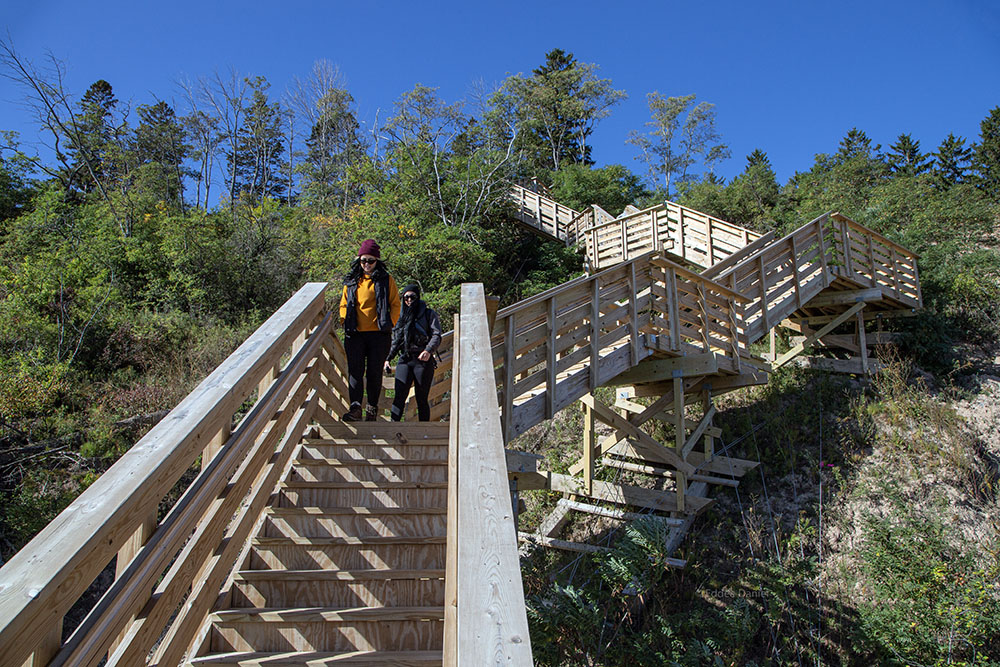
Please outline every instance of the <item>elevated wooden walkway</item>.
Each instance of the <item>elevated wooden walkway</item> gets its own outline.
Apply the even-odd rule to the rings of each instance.
[[[838,349],[852,358],[826,360],[841,370],[870,371],[866,325],[922,306],[915,255],[836,213],[825,214],[778,241],[671,203],[613,217],[595,207],[577,213],[528,188],[513,188],[519,219],[539,233],[584,248],[591,268],[588,274],[490,315],[481,285],[465,285],[455,330],[445,335],[431,400],[433,423],[341,423],[335,418],[347,408],[346,358],[325,303],[325,284],[307,284],[171,413],[0,570],[0,654],[8,665],[174,665],[531,664],[531,649],[519,572],[512,491],[547,488],[565,495],[537,532],[519,537],[552,547],[589,551],[601,548],[560,539],[559,531],[572,511],[621,520],[652,512],[670,528],[670,546],[677,546],[694,517],[711,504],[711,486],[734,486],[755,463],[716,454],[715,396],[767,380],[770,371],[812,347]],[[515,451],[517,436],[579,401],[583,414],[580,460],[565,474],[542,469],[539,456]],[[115,581],[79,627],[64,635],[63,617],[110,562],[115,566]],[[749,346],[781,325],[799,336],[791,351],[764,359]],[[202,471],[163,512],[157,509],[193,464]],[[649,483],[602,482],[598,467],[637,474]],[[660,443],[641,427],[654,420],[666,425],[670,438]],[[604,404],[594,393],[601,386],[616,386],[614,404]],[[610,435],[598,439],[596,422],[610,426]]]

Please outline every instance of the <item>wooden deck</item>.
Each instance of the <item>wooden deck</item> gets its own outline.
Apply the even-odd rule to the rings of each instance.
[[[514,187],[511,196],[519,219],[538,233],[585,249],[589,273],[490,315],[480,285],[463,285],[461,317],[443,339],[431,398],[433,423],[341,423],[337,418],[347,407],[346,359],[320,284],[306,285],[203,383],[0,571],[0,655],[11,665],[480,665],[498,656],[513,665],[532,664],[519,570],[510,490],[550,489],[566,496],[536,532],[520,538],[551,547],[593,552],[595,546],[561,540],[558,532],[572,511],[625,521],[640,511],[661,517],[675,546],[696,516],[712,504],[711,487],[734,487],[755,463],[716,454],[715,396],[767,380],[772,369],[791,361],[865,374],[875,369],[866,348],[883,336],[865,329],[887,317],[911,313],[922,306],[916,255],[837,213],[828,213],[778,240],[671,203],[612,216],[595,205],[581,212],[560,205],[539,189]],[[577,402],[583,415],[580,459],[564,474],[543,469],[540,456],[514,451],[518,436]],[[104,597],[69,637],[62,637],[62,619],[109,562],[116,562],[116,578]],[[798,334],[792,351],[762,359],[749,348],[779,326]],[[657,484],[612,484],[594,476],[599,466],[641,475]],[[156,509],[194,464],[202,470],[162,517]],[[841,350],[841,359],[802,358],[808,347]],[[655,440],[641,426],[655,420],[666,426],[667,440]],[[601,386],[616,387],[613,405],[594,398]],[[597,421],[610,427],[610,435],[597,437]]]

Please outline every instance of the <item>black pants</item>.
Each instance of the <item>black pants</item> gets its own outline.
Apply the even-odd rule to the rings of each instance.
[[[365,390],[365,384],[367,388],[368,404],[370,410],[377,409],[382,387],[382,371],[390,346],[390,333],[374,331],[372,332],[358,332],[345,335],[345,348],[348,364],[349,386],[349,396],[352,407],[361,405]]]
[[[428,399],[429,390],[433,381],[435,366],[433,359],[423,363],[415,358],[405,362],[401,361],[396,365],[395,380],[395,396],[391,411],[391,417],[393,421],[400,421],[403,415],[406,401],[411,385],[414,386],[418,410],[418,421],[430,421],[430,411]]]

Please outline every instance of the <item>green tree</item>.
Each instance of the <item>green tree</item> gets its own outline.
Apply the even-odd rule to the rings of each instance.
[[[242,194],[252,203],[257,203],[266,197],[282,200],[291,185],[286,177],[285,142],[289,139],[283,134],[282,123],[284,112],[279,104],[270,102],[266,94],[270,85],[263,76],[246,80],[251,90],[251,95],[242,115],[243,120],[238,129],[235,150],[227,155],[236,186],[235,191]]]
[[[597,204],[613,215],[619,215],[627,205],[636,203],[649,195],[640,178],[621,165],[609,165],[597,169],[581,164],[566,165],[553,175],[552,196],[559,202],[580,211],[591,204]]]
[[[599,120],[609,115],[611,108],[626,97],[625,91],[615,90],[610,79],[597,78],[597,65],[577,62],[573,55],[554,48],[546,56],[546,62],[528,77],[520,74],[509,77],[502,86],[501,94],[518,119],[520,134],[520,145],[527,155],[529,166],[535,169],[557,170],[565,163],[587,163],[590,159],[590,149],[587,140]]]
[[[976,183],[993,201],[1000,202],[1000,106],[996,106],[980,124],[980,141],[974,146],[973,167],[976,173]]]
[[[80,100],[78,112],[69,118],[71,129],[66,138],[67,151],[70,165],[70,172],[67,179],[69,183],[88,192],[100,187],[101,183],[111,176],[113,170],[110,155],[112,139],[116,131],[113,119],[113,112],[117,103],[112,87],[107,81],[101,79],[91,85]]]
[[[186,142],[184,127],[177,118],[174,109],[164,101],[160,101],[153,105],[140,105],[137,109],[139,124],[135,127],[134,146],[134,159],[140,169],[144,169],[148,174],[145,180],[151,183],[155,196],[164,201],[180,207],[183,203],[183,189],[184,177],[188,175],[183,166],[192,148]]]
[[[920,142],[913,139],[910,134],[900,134],[895,144],[890,144],[889,151],[886,156],[890,170],[896,175],[913,176],[926,172],[930,169],[929,155],[920,152]]]
[[[721,137],[715,128],[715,109],[713,104],[702,102],[695,105],[696,94],[665,98],[655,90],[646,97],[652,119],[645,124],[651,129],[645,134],[634,131],[630,132],[627,142],[641,150],[638,159],[646,163],[651,181],[656,184],[662,176],[665,197],[669,199],[674,179],[684,181],[689,179],[689,169],[700,161],[711,174],[715,164],[730,155],[729,148],[720,141]]]
[[[759,229],[766,227],[765,223],[772,215],[779,198],[779,188],[776,177],[766,153],[756,148],[747,158],[747,164],[743,173],[736,177],[726,189],[727,197],[727,214],[726,219],[739,224]]]
[[[33,191],[33,184],[31,178],[34,168],[32,161],[20,151],[17,132],[7,131],[0,131],[0,221],[16,217],[22,212],[26,204],[30,201]],[[0,231],[1,238],[5,231]],[[10,153],[5,157],[4,152]]]
[[[347,178],[350,165],[361,159],[365,153],[365,147],[360,135],[360,126],[353,111],[354,99],[347,91],[342,89],[329,89],[316,102],[315,118],[306,143],[306,155],[298,170],[303,177],[302,190],[305,201],[316,207],[319,212],[328,213],[338,209],[342,210],[350,204],[360,201],[361,191],[349,183]]]
[[[943,140],[937,151],[933,153],[934,161],[932,171],[936,184],[940,187],[946,188],[967,181],[969,165],[973,150],[965,145],[965,139],[961,137],[956,137],[953,133],[949,133],[948,137]]]

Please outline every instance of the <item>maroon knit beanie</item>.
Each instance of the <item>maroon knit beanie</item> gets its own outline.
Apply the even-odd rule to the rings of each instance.
[[[376,241],[372,239],[367,240],[363,241],[358,252],[358,256],[366,255],[370,255],[380,260],[380,246]]]

